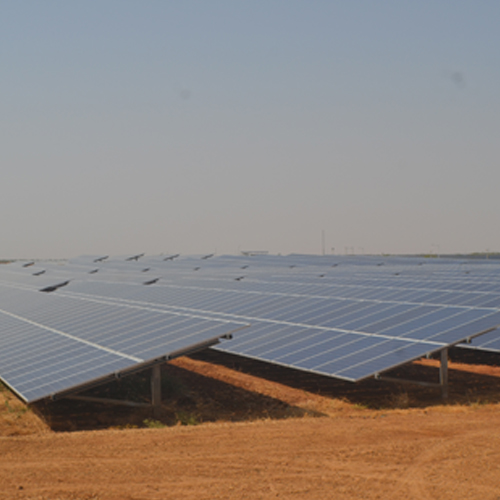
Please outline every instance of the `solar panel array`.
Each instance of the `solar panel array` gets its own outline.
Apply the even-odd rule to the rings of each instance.
[[[256,256],[165,256],[145,257],[137,254],[132,260],[126,256],[111,258],[84,256],[66,263],[44,262],[25,267],[19,262],[0,267],[0,281],[6,289],[0,296],[0,376],[28,400],[75,386],[97,376],[96,365],[103,356],[103,372],[109,373],[186,345],[213,338],[246,325],[252,325],[235,333],[232,340],[218,345],[216,349],[247,357],[353,381],[360,380],[469,339],[468,347],[500,351],[500,336],[495,328],[500,324],[500,262],[457,259],[424,259],[416,257]],[[32,365],[28,345],[41,346],[41,337],[21,339],[13,333],[20,318],[42,328],[49,356],[63,349],[58,331],[76,337],[75,357],[82,367],[77,380],[71,363],[61,365],[61,371],[41,368],[46,381],[31,395],[34,377],[25,367]],[[34,304],[34,312],[27,314],[21,304]],[[169,343],[155,345],[169,331]],[[9,352],[9,348],[20,354],[16,362]],[[54,291],[44,294],[38,290],[55,287]],[[142,339],[149,339],[153,346],[141,345]],[[47,331],[58,336],[49,341]]]
[[[139,306],[106,302],[96,299],[41,292],[37,289],[11,283],[0,283],[0,378],[27,402],[32,402],[86,385],[114,374],[124,373],[158,360],[165,360],[216,342],[221,338],[242,327],[246,323],[210,318],[198,315]]]

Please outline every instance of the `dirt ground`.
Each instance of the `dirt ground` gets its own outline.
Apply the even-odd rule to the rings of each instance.
[[[329,499],[471,499],[500,500],[500,369],[497,357],[477,356],[473,353],[451,353],[449,399],[443,403],[439,390],[370,380],[359,384],[351,384],[207,351],[196,356],[176,360],[163,368],[163,405],[161,415],[153,417],[150,410],[66,400],[27,408],[5,388],[0,393],[0,499],[66,500],[165,499],[259,499],[282,498]],[[149,383],[146,376],[139,377],[88,392],[95,396],[141,400]],[[425,360],[394,372],[394,376],[434,382],[437,377],[437,360]]]

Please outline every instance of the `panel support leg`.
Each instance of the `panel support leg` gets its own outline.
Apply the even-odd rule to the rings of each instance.
[[[160,416],[161,404],[161,365],[157,364],[152,367],[151,380],[151,400],[153,408],[153,414],[156,419]]]
[[[442,390],[442,398],[447,399],[449,394],[448,381],[448,349],[446,348],[441,351],[440,377],[440,383]]]

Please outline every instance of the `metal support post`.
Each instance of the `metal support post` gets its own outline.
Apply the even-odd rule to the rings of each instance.
[[[440,377],[440,382],[442,389],[442,398],[447,399],[449,394],[448,381],[448,349],[446,348],[441,351]]]
[[[161,365],[157,364],[152,367],[151,382],[151,397],[153,409],[153,414],[156,419],[160,416],[161,404]]]

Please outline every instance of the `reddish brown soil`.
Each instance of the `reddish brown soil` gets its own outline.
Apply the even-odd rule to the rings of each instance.
[[[369,381],[355,385],[206,352],[194,358],[182,358],[165,367],[164,376],[172,382],[164,389],[165,402],[159,420],[168,426],[159,429],[127,428],[160,425],[146,410],[69,401],[40,406],[28,410],[7,391],[0,392],[0,499],[48,500],[133,499],[266,499],[270,498],[341,499],[500,499],[500,367],[490,364],[450,363],[450,399],[443,404],[438,390]],[[435,381],[437,361],[428,360],[394,372],[394,376]],[[128,386],[101,388],[101,395],[129,394],[142,380]],[[78,432],[55,432],[59,430],[74,430]]]

